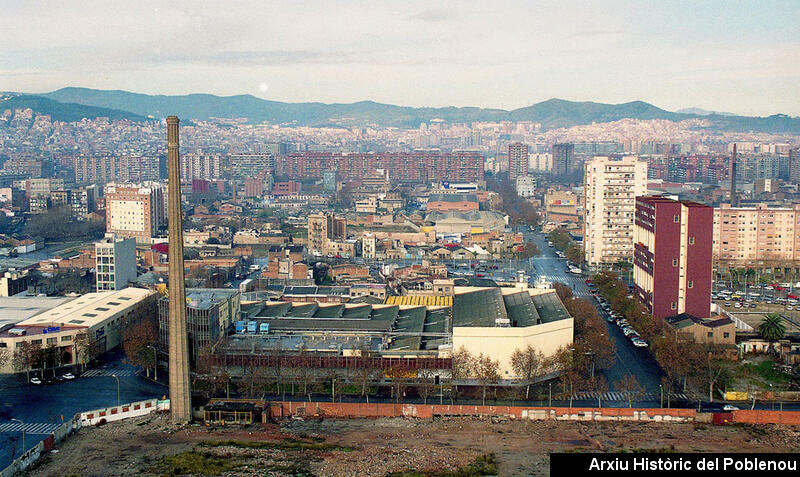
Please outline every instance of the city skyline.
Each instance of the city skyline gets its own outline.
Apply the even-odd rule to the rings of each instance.
[[[189,4],[111,5],[54,4],[44,9],[13,2],[6,7],[0,25],[8,34],[7,45],[0,57],[0,90],[40,93],[68,86],[126,90],[154,94],[210,93],[219,95],[250,94],[267,99],[291,102],[319,101],[328,103],[367,100],[406,106],[474,106],[513,109],[554,97],[571,100],[615,103],[642,100],[672,111],[692,107],[751,115],[800,114],[796,101],[800,76],[800,50],[791,21],[799,7],[787,2],[722,4],[648,3],[601,5],[502,2],[488,7],[476,4],[442,5],[433,10],[420,2],[400,7],[348,2],[336,5],[268,5],[239,3],[220,9],[215,3],[189,8]]]

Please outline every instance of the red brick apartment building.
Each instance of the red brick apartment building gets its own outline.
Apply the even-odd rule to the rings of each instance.
[[[460,152],[404,152],[382,153],[345,153],[311,152],[289,154],[276,158],[276,174],[285,176],[291,180],[314,179],[322,179],[322,171],[336,171],[338,180],[348,181],[366,178],[379,169],[386,171],[391,182],[422,183],[443,181],[462,182],[471,182],[482,180],[484,175],[484,157],[478,152],[458,151]]]
[[[646,305],[654,317],[667,317],[685,313],[701,318],[710,317],[710,307],[713,228],[713,208],[698,203],[653,196],[636,197],[634,241],[634,290],[639,300]]]

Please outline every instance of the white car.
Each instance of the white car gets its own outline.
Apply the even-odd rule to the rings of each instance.
[[[30,383],[36,385],[41,385],[42,383],[42,381],[38,378],[34,377],[30,379]]]
[[[730,404],[726,404],[723,408],[724,411],[736,411],[740,409],[736,406]]]
[[[71,373],[67,373],[63,375],[62,374],[62,378],[66,380],[71,380],[75,379],[75,376]]]

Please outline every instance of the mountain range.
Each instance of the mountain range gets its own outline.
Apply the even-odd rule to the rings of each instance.
[[[638,119],[663,119],[675,121],[700,117],[710,122],[710,129],[724,131],[800,134],[800,118],[779,114],[766,117],[751,117],[712,112],[694,108],[672,112],[642,101],[614,104],[569,101],[554,98],[529,106],[512,110],[471,107],[406,107],[368,101],[329,104],[316,102],[292,103],[265,100],[251,95],[219,96],[208,94],[168,95],[150,95],[117,90],[99,90],[86,88],[68,87],[48,93],[35,95],[19,93],[10,93],[0,96],[0,110],[28,107],[39,113],[52,115],[54,119],[68,121],[105,116],[110,118],[142,121],[147,118],[160,119],[173,113],[185,120],[205,120],[211,118],[245,118],[251,123],[291,124],[313,126],[353,127],[370,125],[404,127],[418,127],[420,123],[439,118],[447,123],[481,121],[529,121],[541,123],[544,129],[609,122],[627,118]]]

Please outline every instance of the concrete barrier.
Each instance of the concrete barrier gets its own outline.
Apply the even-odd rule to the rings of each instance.
[[[38,460],[44,453],[48,452],[59,442],[82,427],[95,425],[147,414],[156,411],[169,410],[169,400],[163,401],[153,399],[123,405],[83,412],[75,414],[72,420],[65,422],[38,444],[16,459],[4,469],[0,470],[0,477],[12,477],[23,471]]]
[[[79,413],[79,419],[82,426],[92,426],[143,415],[162,410],[169,410],[169,400],[163,401],[154,399],[137,402]]]

